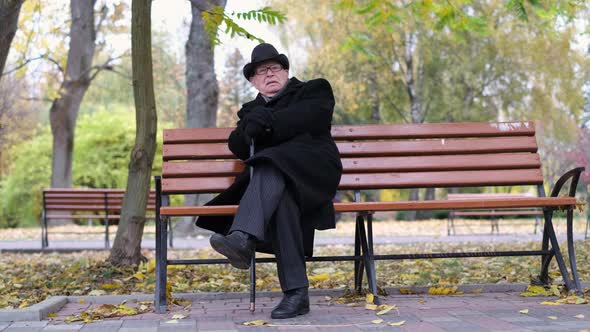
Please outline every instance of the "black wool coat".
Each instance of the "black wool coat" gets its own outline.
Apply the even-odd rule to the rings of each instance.
[[[238,114],[239,120],[236,129],[230,134],[228,142],[229,148],[236,156],[255,168],[258,163],[271,163],[284,173],[288,189],[293,191],[301,213],[301,220],[304,237],[306,255],[310,256],[313,250],[313,229],[323,230],[335,227],[335,219],[332,201],[341,178],[342,166],[338,149],[331,135],[331,123],[335,101],[331,86],[326,79],[318,79],[302,82],[292,77],[284,90],[267,103],[260,94],[254,100],[244,104]],[[249,147],[244,136],[244,116],[258,105],[272,109],[273,117],[270,134],[265,137],[262,142],[257,142],[254,156],[249,158]],[[249,171],[247,167],[230,187],[205,205],[237,205],[249,183]],[[233,216],[202,216],[197,219],[197,226],[223,234],[227,234],[233,220]],[[271,250],[258,247],[263,251]]]

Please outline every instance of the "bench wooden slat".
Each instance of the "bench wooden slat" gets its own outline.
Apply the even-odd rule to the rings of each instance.
[[[46,204],[46,211],[52,210],[59,211],[104,211],[105,209],[104,205],[90,205],[84,206],[68,204]],[[121,209],[121,205],[117,206],[109,206],[109,212],[115,213],[119,213]],[[147,208],[149,210],[154,210],[156,206],[152,205],[148,205]]]
[[[499,199],[483,201],[467,200],[458,200],[406,201],[384,202],[364,202],[360,203],[352,202],[334,203],[336,212],[391,211],[435,210],[462,209],[514,208],[519,207],[523,208],[552,206],[556,207],[561,206],[571,206],[576,204],[575,198],[569,197],[549,197],[547,198],[524,198],[504,200]],[[234,215],[237,210],[237,205],[228,205],[224,206],[185,206],[161,207],[161,215],[168,216],[186,216],[195,215],[199,216],[212,215]]]
[[[540,168],[539,155],[530,153],[517,153],[515,154],[498,154],[430,156],[382,157],[352,158],[342,158],[343,173],[376,172],[425,171],[477,170],[508,169],[533,168]],[[162,175],[167,178],[174,177],[215,176],[234,176],[242,172],[245,164],[238,160],[227,160],[219,161],[201,160],[199,161],[175,162],[164,162],[162,168]]]
[[[418,126],[410,124],[382,125],[347,126],[332,126],[332,136],[337,140],[358,139],[389,139],[412,138],[437,138],[470,137],[513,136],[535,136],[535,122],[505,122],[503,123],[442,123],[422,124]],[[225,142],[233,128],[180,128],[176,129],[164,129],[163,139],[165,144],[190,143],[206,143]]]
[[[456,199],[477,199],[502,198],[515,198],[530,197],[534,197],[527,194],[522,194],[500,193],[469,193],[451,194],[451,193],[447,195],[447,199],[451,200]]]
[[[533,210],[529,210],[525,211],[486,211],[480,212],[472,211],[468,212],[458,211],[454,211],[452,212],[454,216],[515,216],[538,215],[543,215],[543,211]]]
[[[522,170],[504,170],[470,171],[426,172],[388,173],[369,173],[343,174],[339,186],[339,190],[362,189],[390,189],[440,187],[480,186],[495,185],[541,184],[543,179],[540,169],[524,169]],[[162,191],[167,194],[182,193],[210,193],[221,192],[234,182],[234,177],[228,176],[224,177],[163,178],[162,180]]]
[[[75,192],[67,193],[63,192],[63,191],[59,193],[51,192],[44,190],[44,194],[46,198],[65,198],[63,199],[72,198],[72,199],[79,198],[100,198],[104,199],[105,194],[100,192]],[[124,196],[124,192],[119,193],[117,192],[107,193],[107,198],[111,199],[112,198],[122,199]],[[150,193],[149,198],[151,199],[155,199],[155,193]]]
[[[50,215],[46,215],[47,219],[104,219],[107,217],[104,215],[62,215],[48,214]],[[108,218],[110,220],[118,220],[120,219],[120,215],[110,215],[109,213]],[[146,218],[152,219],[155,218],[155,215],[146,215]]]
[[[519,137],[479,138],[469,139],[445,139],[414,141],[384,141],[362,142],[341,142],[337,144],[341,157],[396,156],[412,156],[435,155],[462,154],[504,153],[523,152],[537,152],[537,146],[535,137]],[[179,144],[163,145],[163,157],[164,161],[173,160],[198,159],[234,159],[235,157],[225,143],[205,143],[201,144]]]

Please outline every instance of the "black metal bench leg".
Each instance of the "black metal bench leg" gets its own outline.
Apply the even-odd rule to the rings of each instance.
[[[566,288],[570,291],[574,288],[571,287],[573,286],[570,279],[565,262],[560,250],[559,245],[552,223],[552,210],[547,209],[545,212],[545,216],[546,222],[545,226],[552,248],[555,253],[555,255],[558,265],[560,271],[564,280]]]
[[[575,254],[575,250],[573,234],[573,218],[574,212],[571,206],[567,211],[567,233],[568,249],[568,253],[570,264],[571,271],[576,293],[582,296],[582,289],[578,274]]]
[[[160,218],[161,194],[161,180],[159,176],[156,176],[156,213],[155,217],[156,247],[156,272],[155,299],[155,313],[166,313],[167,307],[167,245],[167,225],[166,218]]]
[[[255,251],[252,255],[251,261],[250,274],[250,308],[249,306],[250,312],[254,312],[255,311],[255,307],[256,285],[256,264],[255,260],[256,254]]]
[[[42,230],[41,241],[42,249],[44,249],[48,247],[48,231],[47,218],[44,210],[42,213]]]
[[[110,246],[109,235],[109,220],[107,215],[107,218],[105,220],[105,247],[107,250]]]
[[[544,285],[549,285],[549,278],[548,274],[549,264],[554,255],[554,250],[552,255],[541,255],[541,269],[540,273],[539,278],[540,283]],[[544,222],[542,242],[541,250],[547,251],[549,247],[549,239],[547,227],[548,222],[547,219],[547,214],[544,214]]]
[[[356,294],[360,294],[362,287],[363,272],[364,266],[363,261],[358,259],[354,261],[354,287]],[[361,240],[360,236],[359,229],[360,220],[357,218],[355,230],[355,240],[354,255],[357,257],[361,255]]]
[[[168,222],[168,226],[169,236],[168,235],[169,247],[172,248],[173,248],[173,232],[172,221],[169,217],[167,221]]]
[[[356,217],[362,221],[358,223],[358,227],[361,239],[361,245],[363,253],[364,263],[368,282],[369,290],[374,296],[374,304],[380,304],[380,301],[378,297],[375,272],[374,261],[372,253],[369,245],[367,241],[367,236],[365,232],[364,221],[364,217],[360,215]],[[372,238],[371,241],[372,244]]]

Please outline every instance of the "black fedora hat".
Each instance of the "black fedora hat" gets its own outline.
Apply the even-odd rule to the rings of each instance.
[[[289,69],[289,62],[287,57],[283,54],[279,54],[275,47],[268,43],[261,43],[254,48],[251,55],[251,62],[245,65],[243,69],[243,73],[245,77],[249,80],[254,74],[257,65],[262,62],[269,60],[274,60],[281,64],[284,69]]]

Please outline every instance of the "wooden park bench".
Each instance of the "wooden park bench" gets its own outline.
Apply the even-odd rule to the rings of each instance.
[[[49,244],[48,236],[49,230],[48,225],[51,220],[101,220],[105,225],[104,236],[105,249],[110,247],[109,230],[109,226],[117,224],[120,218],[121,207],[125,191],[122,189],[91,189],[53,188],[43,190],[42,230],[41,243],[43,249],[47,248]],[[147,210],[153,213],[155,212],[155,190],[150,192]],[[172,236],[172,229],[170,226],[169,245],[173,247]],[[155,218],[153,214],[147,218]],[[63,233],[72,233],[77,234],[74,232],[60,232]],[[82,234],[92,234],[87,231]]]
[[[537,230],[540,226],[540,219],[543,215],[543,211],[539,209],[521,209],[499,210],[491,210],[451,211],[450,210],[448,215],[447,230],[447,235],[456,235],[455,220],[458,217],[489,217],[491,228],[491,234],[495,233],[499,235],[499,224],[498,219],[504,217],[534,216],[534,234],[537,234]],[[500,199],[523,198],[532,197],[524,194],[497,194],[475,193],[470,193],[466,194],[447,194],[447,200],[458,200],[473,199],[477,200]]]
[[[368,287],[378,305],[375,260],[432,258],[540,255],[542,259],[539,282],[549,283],[549,262],[555,257],[566,287],[571,291],[581,291],[576,265],[573,237],[573,212],[576,205],[575,190],[582,168],[573,169],[559,179],[549,197],[545,197],[540,159],[537,150],[534,122],[511,122],[507,123],[457,123],[333,126],[332,132],[341,154],[344,172],[338,189],[354,191],[355,201],[334,203],[336,212],[356,212],[354,255],[309,257],[307,261],[354,261],[354,288],[360,292],[362,285],[363,269],[367,276]],[[391,253],[375,254],[373,248],[372,218],[374,213],[386,211],[489,209],[509,209],[513,208],[543,208],[545,221],[543,236],[539,250],[488,252],[452,252],[401,254]],[[244,164],[232,155],[227,146],[227,140],[232,128],[164,129],[163,157],[164,161],[162,176],[156,176],[156,275],[155,301],[156,312],[166,312],[166,273],[168,265],[195,264],[227,264],[226,259],[167,259],[166,232],[169,218],[177,216],[230,215],[236,214],[237,206],[169,206],[170,195],[177,195],[221,192],[231,184],[236,174],[243,170]],[[360,190],[379,189],[507,186],[514,185],[537,186],[540,194],[539,198],[500,198],[418,201],[362,201]],[[555,209],[567,209],[567,239],[571,278],[553,228],[552,215]],[[255,262],[275,262],[274,258],[253,258],[251,273],[251,310],[255,309]],[[569,178],[572,182],[566,196],[558,196],[561,188]]]

